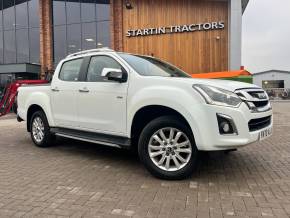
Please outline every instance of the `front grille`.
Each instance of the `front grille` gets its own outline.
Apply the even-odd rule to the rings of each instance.
[[[271,118],[272,118],[271,116],[267,116],[267,117],[255,119],[250,120],[248,124],[249,128],[250,133],[251,132],[259,130],[264,128],[270,125],[271,123]]]
[[[266,101],[254,101],[253,103],[257,108],[264,107],[268,105],[269,101],[268,100]]]
[[[265,91],[259,88],[250,88],[248,89],[241,89],[236,91],[236,94],[246,103],[249,108],[251,112],[255,113],[260,112],[271,110],[271,106],[269,103],[269,99]]]
[[[267,100],[267,96],[265,92],[266,91],[260,90],[262,91],[248,91],[248,95],[249,93],[253,98],[261,100]]]

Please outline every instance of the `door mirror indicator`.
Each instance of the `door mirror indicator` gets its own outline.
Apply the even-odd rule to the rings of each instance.
[[[121,83],[125,83],[127,81],[128,77],[128,76],[127,72],[123,69],[106,68],[104,68],[102,74],[102,76],[108,77],[106,78],[111,81],[115,81]]]

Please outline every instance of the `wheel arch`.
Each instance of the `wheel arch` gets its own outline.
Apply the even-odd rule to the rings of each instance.
[[[45,115],[45,113],[44,109],[40,106],[36,104],[31,104],[33,105],[30,105],[27,111],[27,117],[26,119],[27,123],[26,121],[27,127],[27,131],[30,132],[31,128],[31,121],[30,123],[33,114],[38,111],[42,111]]]
[[[176,110],[170,107],[161,105],[148,105],[141,108],[135,113],[131,123],[130,136],[132,140],[132,145],[133,147],[137,146],[138,142],[138,140],[142,131],[147,124],[154,119],[163,116],[174,116],[183,121],[190,130],[194,138],[194,133],[189,123],[183,114],[182,114]]]
[[[24,121],[26,118],[27,124],[27,125],[31,125],[27,123],[29,123],[31,117],[28,116],[28,111],[34,109],[33,113],[34,111],[35,113],[35,109],[39,109],[39,110],[43,111],[46,116],[49,126],[54,126],[54,121],[52,113],[50,98],[49,92],[50,88],[48,87],[43,87],[43,90],[37,90],[28,95],[22,108],[24,112],[23,115]]]

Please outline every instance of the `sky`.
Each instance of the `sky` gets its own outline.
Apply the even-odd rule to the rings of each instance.
[[[250,0],[250,1],[243,16],[243,26],[242,49],[242,65],[248,70],[253,73],[274,69],[279,70],[286,70],[290,71],[290,0]]]

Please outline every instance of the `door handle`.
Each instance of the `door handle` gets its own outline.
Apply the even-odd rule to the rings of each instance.
[[[55,88],[50,89],[55,92],[59,92],[60,90],[59,91],[58,87],[53,87]]]
[[[79,92],[84,93],[86,93],[90,91],[86,88],[82,88],[84,89],[79,89]]]

